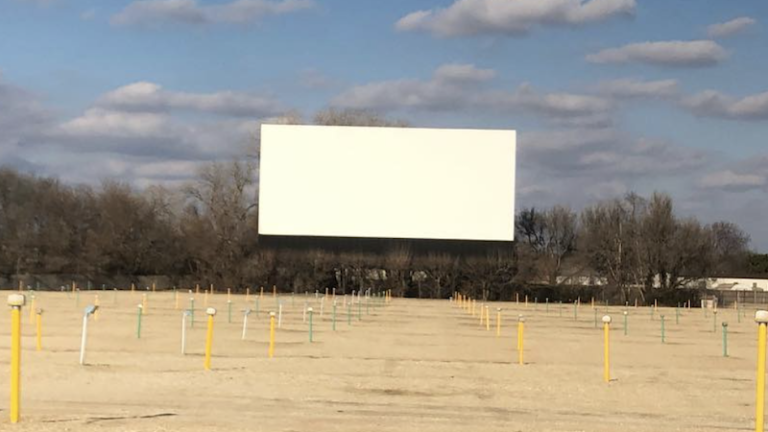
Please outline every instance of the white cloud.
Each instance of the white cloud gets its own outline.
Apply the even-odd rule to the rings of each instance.
[[[448,7],[413,12],[400,19],[396,24],[396,28],[401,31],[424,31],[440,37],[468,36],[485,34],[514,36],[526,34],[536,27],[553,27],[576,26],[605,21],[614,17],[631,15],[634,11],[636,4],[635,0],[502,0],[458,0]]]
[[[624,132],[611,128],[589,129],[581,128],[543,131],[521,132],[518,143],[521,162],[560,177],[579,176],[598,179],[617,178],[625,179],[653,176],[673,176],[690,173],[692,169],[705,165],[707,161],[706,155],[699,151],[676,145],[664,141],[633,137]]]
[[[210,93],[189,93],[168,91],[156,84],[148,82],[137,82],[119,88],[104,95],[98,102],[100,106],[122,110],[159,112],[173,110],[182,110],[206,112],[232,116],[253,117],[260,117],[279,114],[284,111],[283,107],[274,99],[249,94],[226,91]]]
[[[496,76],[496,72],[491,69],[480,69],[471,64],[447,64],[439,67],[434,74],[434,78],[439,81],[460,83],[481,82],[488,81],[492,79]]]
[[[607,96],[618,98],[669,98],[678,95],[678,85],[677,81],[672,79],[651,81],[645,81],[629,78],[601,82],[597,87],[598,92]]]
[[[54,120],[51,112],[42,104],[37,95],[4,80],[0,73],[0,163],[12,161],[14,165],[21,165],[23,161],[19,157],[22,148],[32,135],[37,134],[39,130],[46,128]]]
[[[171,135],[167,128],[169,119],[167,115],[154,113],[138,112],[128,112],[116,111],[99,108],[87,109],[83,115],[62,123],[57,130],[66,135],[81,138],[89,137],[102,138],[136,138],[159,137],[167,135]]]
[[[707,90],[686,98],[682,100],[682,105],[693,113],[700,116],[726,118],[744,120],[764,120],[768,119],[768,92],[759,93],[741,98],[737,98],[712,90]]]
[[[759,174],[746,172],[738,173],[731,170],[724,170],[711,173],[704,176],[701,180],[700,185],[705,188],[710,189],[718,189],[735,192],[742,192],[755,189],[763,189],[768,183],[768,179],[765,173]]]
[[[619,48],[606,49],[586,57],[588,61],[595,63],[642,63],[660,66],[675,67],[704,67],[716,65],[724,60],[727,56],[727,51],[715,42],[707,40],[697,40],[695,41],[670,41],[648,42],[629,44]]]
[[[718,23],[711,25],[707,28],[707,33],[710,38],[723,38],[735,35],[743,32],[756,23],[756,20],[750,17],[739,17],[723,23]]]
[[[610,101],[598,96],[560,92],[541,92],[526,84],[521,85],[513,91],[490,88],[485,84],[495,76],[495,72],[487,69],[479,69],[471,65],[445,65],[438,68],[430,80],[414,80],[410,79],[376,82],[350,88],[333,99],[332,105],[343,108],[363,109],[379,111],[389,111],[403,109],[434,111],[479,110],[510,112],[525,112],[540,115],[550,119],[582,119],[589,118],[590,122],[598,122],[606,117],[611,107]]]
[[[95,107],[87,110],[81,115],[50,128],[45,135],[46,142],[66,145],[69,149],[84,152],[103,152],[139,156],[153,156],[158,159],[181,159],[200,160],[233,157],[240,154],[247,145],[255,146],[254,139],[258,132],[259,120],[205,120],[185,121],[166,113],[127,111],[122,111],[99,107]]]
[[[612,143],[619,142],[623,139],[619,133],[611,128],[570,128],[572,129],[537,131],[521,132],[520,140],[526,144],[520,147],[520,151],[526,154],[533,154],[543,152],[581,151],[586,148],[596,146],[601,147],[610,146]]]
[[[214,23],[249,23],[257,21],[266,16],[289,14],[314,7],[314,2],[310,0],[235,0],[228,3],[223,3],[212,5],[201,5],[195,0],[138,0],[131,3],[111,18],[111,24],[119,26],[157,26],[170,23],[190,25],[196,25]]]

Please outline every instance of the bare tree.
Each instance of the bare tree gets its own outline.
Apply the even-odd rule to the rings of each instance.
[[[341,110],[332,108],[327,108],[316,113],[314,119],[314,123],[318,125],[333,126],[358,126],[381,127],[409,127],[408,123],[401,120],[389,120],[371,111],[346,109]]]
[[[429,297],[438,299],[443,297],[445,289],[450,289],[451,286],[455,285],[455,271],[458,266],[458,258],[444,253],[434,253],[428,255],[419,261],[420,266],[435,283],[434,290]]]
[[[193,248],[197,269],[212,282],[222,282],[230,285],[241,286],[245,283],[242,264],[255,247],[255,238],[250,235],[255,229],[257,205],[254,187],[255,181],[255,165],[249,161],[244,162],[234,161],[228,164],[213,163],[203,168],[196,182],[187,186],[186,191],[190,199],[186,214],[187,235],[197,234],[198,238],[207,238],[206,244],[199,244]]]
[[[405,246],[396,246],[386,252],[384,256],[383,265],[387,272],[391,277],[392,281],[398,284],[392,291],[398,296],[403,296],[408,290],[407,277],[411,271],[412,254],[409,248]]]
[[[582,229],[579,243],[591,268],[599,275],[606,279],[610,287],[621,293],[625,301],[629,300],[632,286],[637,284],[637,250],[635,241],[638,223],[635,203],[616,199],[608,202],[599,203],[584,210],[581,216]]]
[[[520,214],[516,223],[516,227],[521,244],[518,253],[523,273],[532,275],[552,285],[558,284],[563,267],[564,260],[576,250],[577,228],[577,214],[566,207],[556,206],[545,212],[538,212],[533,208],[523,210]]]

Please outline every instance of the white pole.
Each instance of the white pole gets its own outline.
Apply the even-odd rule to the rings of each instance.
[[[247,327],[248,313],[246,313],[245,312],[244,317],[241,340],[245,340],[246,336]]]
[[[85,353],[87,337],[87,330],[88,316],[86,313],[83,317],[83,324],[81,341],[80,356],[80,364],[84,366],[85,358]]]
[[[282,324],[282,312],[283,306],[282,302],[283,301],[279,302],[278,313],[278,328],[281,328]]]
[[[187,312],[183,312],[185,313],[182,313],[181,336],[181,354],[185,356],[186,342],[186,322]]]

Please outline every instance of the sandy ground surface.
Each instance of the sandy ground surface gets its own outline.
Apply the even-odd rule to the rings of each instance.
[[[180,354],[181,311],[174,310],[173,293],[151,293],[140,339],[136,339],[136,314],[139,294],[100,292],[100,319],[90,322],[86,367],[78,364],[82,311],[95,293],[81,293],[78,307],[73,294],[37,293],[37,304],[44,308],[43,351],[35,352],[34,325],[30,325],[29,308],[23,310],[22,422],[14,426],[8,423],[9,311],[0,312],[0,430],[31,431],[478,431],[688,431],[753,430],[756,353],[756,326],[749,315],[738,323],[735,310],[721,310],[717,318],[728,320],[730,357],[722,357],[722,333],[714,333],[711,312],[706,319],[702,310],[683,310],[678,326],[674,309],[660,309],[652,321],[649,308],[629,308],[629,335],[624,335],[620,308],[597,308],[612,315],[612,382],[602,381],[602,330],[595,327],[592,307],[583,303],[575,320],[572,306],[519,305],[493,302],[491,332],[480,326],[478,320],[447,301],[395,300],[387,307],[362,309],[362,319],[347,324],[346,310],[339,305],[336,331],[332,331],[330,302],[314,317],[315,341],[310,344],[302,314],[305,296],[282,296],[285,309],[283,328],[277,331],[276,358],[267,359],[268,319],[265,310],[275,309],[275,299],[265,294],[259,317],[251,316],[246,340],[241,340],[242,309],[255,306],[254,297],[233,296],[233,323],[228,323],[226,294],[218,294],[209,302],[220,310],[215,323],[212,371],[203,371],[205,321],[202,311],[198,311],[194,328],[188,331],[188,355]],[[526,314],[525,366],[516,364],[516,315]],[[503,307],[502,336],[495,337],[495,308]],[[661,344],[659,316],[666,314],[666,343]],[[200,294],[195,305],[202,307],[205,299]],[[322,307],[310,297],[316,312]]]

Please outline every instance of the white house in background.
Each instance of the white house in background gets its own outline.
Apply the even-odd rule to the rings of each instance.
[[[757,291],[768,291],[768,279],[748,278],[712,277],[692,280],[685,283],[685,288],[702,288],[714,290]],[[557,279],[558,284],[564,285],[587,286],[603,286],[608,284],[606,279],[582,272],[575,272],[574,274],[565,276],[559,276]],[[658,275],[654,281],[654,287],[660,287]]]
[[[725,290],[750,291],[768,291],[768,279],[746,278],[726,278],[709,278],[705,279],[706,289]]]

